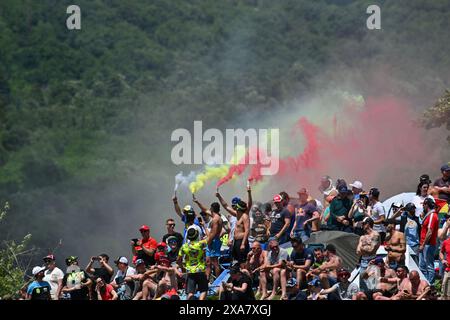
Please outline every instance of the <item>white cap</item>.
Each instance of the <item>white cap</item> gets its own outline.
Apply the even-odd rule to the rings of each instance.
[[[33,276],[34,276],[41,272],[45,270],[45,267],[37,266],[35,266],[32,270],[32,272]]]
[[[350,183],[349,186],[359,189],[363,190],[361,189],[363,189],[363,185],[362,182],[358,181],[354,181],[351,185]]]
[[[129,265],[128,264],[128,259],[126,257],[122,256],[120,257],[118,257],[120,258],[116,260],[115,263],[121,263]]]

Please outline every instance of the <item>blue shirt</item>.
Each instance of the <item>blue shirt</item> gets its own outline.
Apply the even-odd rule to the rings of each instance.
[[[420,235],[419,228],[418,219],[411,219],[405,212],[402,216],[403,220],[404,219],[406,218],[405,231],[404,230],[407,245],[411,246],[409,247],[414,247],[419,245]]]
[[[28,286],[27,290],[27,294],[32,295],[37,295],[31,298],[39,298],[39,296],[43,297],[48,295],[48,298],[50,298],[50,294],[51,288],[50,284],[46,281],[34,281]],[[35,289],[39,289],[37,290],[35,292]]]

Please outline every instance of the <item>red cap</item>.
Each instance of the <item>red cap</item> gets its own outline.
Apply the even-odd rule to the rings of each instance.
[[[278,194],[274,196],[273,200],[275,203],[282,202],[282,198],[281,195]]]
[[[50,254],[46,256],[42,259],[44,260],[48,260],[47,259],[51,260],[55,260],[55,259],[54,255]]]
[[[157,247],[163,247],[164,249],[167,248],[167,244],[165,242],[161,242],[157,244]]]
[[[156,263],[162,265],[166,266],[170,266],[170,261],[166,255],[165,252],[159,252],[155,253],[155,259]]]
[[[139,231],[150,231],[150,228],[146,225],[142,225],[139,229]]]

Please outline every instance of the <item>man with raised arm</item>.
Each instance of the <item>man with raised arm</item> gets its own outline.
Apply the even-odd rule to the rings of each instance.
[[[220,204],[214,201],[211,205],[209,210],[194,197],[193,200],[199,207],[202,212],[211,217],[209,225],[209,228],[205,228],[207,236],[206,261],[206,275],[208,279],[210,278],[211,270],[213,267],[216,277],[220,276],[221,271],[218,260],[221,254],[221,247],[222,243],[220,239],[223,223],[220,212]]]

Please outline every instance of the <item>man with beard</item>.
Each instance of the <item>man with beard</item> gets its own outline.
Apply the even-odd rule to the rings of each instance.
[[[372,296],[374,300],[379,299],[376,297],[385,297],[390,298],[394,296],[397,292],[397,280],[396,282],[397,276],[396,271],[387,267],[382,257],[378,257],[371,261],[370,264],[377,267],[380,276],[378,279],[378,283],[375,290],[372,291]],[[360,275],[364,278],[367,277],[371,277],[370,271],[366,270],[365,272]]]
[[[360,237],[358,245],[356,251],[357,255],[360,256],[360,285],[361,290],[367,290],[367,285],[361,275],[365,272],[368,267],[370,261],[376,257],[376,253],[380,245],[380,238],[379,233],[372,229],[374,224],[373,220],[369,217],[365,217],[362,223],[362,227],[365,234]]]
[[[334,245],[328,244],[325,249],[324,253],[325,261],[317,268],[311,270],[308,274],[318,275],[323,289],[327,289],[337,283],[337,271],[342,268],[342,260],[336,253],[336,249]]]
[[[291,244],[293,249],[290,256],[290,260],[288,263],[288,268],[292,270],[294,278],[296,276],[296,289],[299,290],[303,289],[307,285],[306,275],[310,268],[314,260],[314,255],[310,250],[305,248],[301,238],[291,238]]]
[[[406,243],[405,234],[402,232],[395,229],[395,220],[386,220],[387,228],[387,232],[386,239],[387,243],[384,248],[388,253],[387,258],[387,262],[390,268],[395,269],[399,265],[405,263]]]
[[[424,280],[421,280],[418,272],[414,270],[409,273],[409,277],[405,278],[401,283],[399,287],[399,294],[396,299],[403,300],[415,300],[421,296],[427,293],[430,288],[428,283]]]
[[[247,254],[247,263],[245,268],[249,273],[252,279],[252,283],[257,284],[259,283],[260,275],[260,267],[264,265],[266,258],[267,251],[263,250],[260,243],[258,241],[254,241],[252,245],[251,251]],[[261,289],[258,285],[258,290],[256,294],[257,295],[261,294]]]

